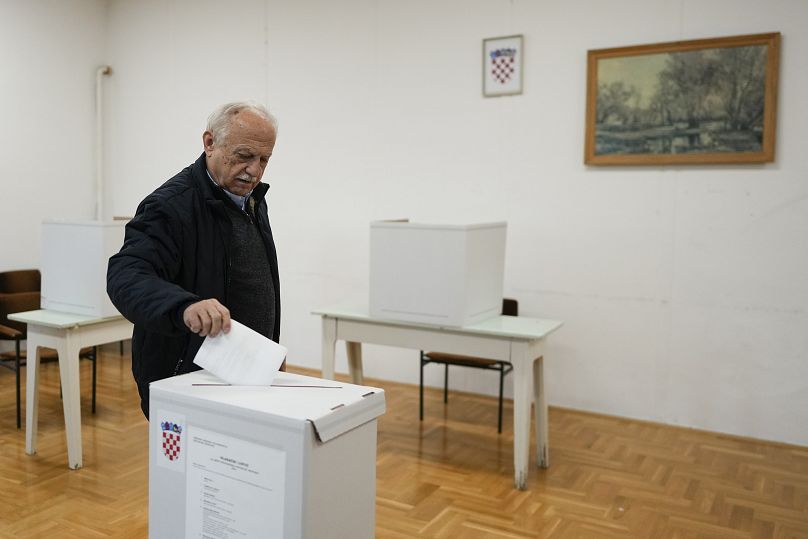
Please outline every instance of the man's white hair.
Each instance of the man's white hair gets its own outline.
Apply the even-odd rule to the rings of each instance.
[[[225,104],[219,107],[209,116],[207,124],[207,131],[211,132],[214,140],[214,144],[223,144],[228,138],[232,120],[236,115],[243,111],[249,111],[267,120],[272,126],[277,134],[278,124],[277,120],[264,105],[251,101],[239,101]]]

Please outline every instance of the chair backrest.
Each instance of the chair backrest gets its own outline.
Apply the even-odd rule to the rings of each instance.
[[[502,313],[503,315],[512,316],[518,316],[518,301],[514,299],[504,298],[503,300]]]
[[[0,324],[17,330],[22,333],[22,339],[25,339],[27,334],[26,330],[28,326],[24,323],[18,322],[8,319],[8,314],[40,309],[40,292],[23,292],[11,294],[4,294],[0,293]],[[1,333],[0,338],[4,338]]]
[[[15,270],[0,272],[0,294],[6,294],[24,292],[39,292],[41,289],[41,275],[39,269],[26,269],[22,270]]]
[[[39,270],[35,269],[0,271],[0,324],[20,331],[25,339],[27,326],[23,323],[13,321],[8,319],[8,314],[39,309],[41,300],[40,296],[41,276]]]

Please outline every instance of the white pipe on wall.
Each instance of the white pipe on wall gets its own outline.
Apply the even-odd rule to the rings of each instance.
[[[95,153],[96,165],[96,206],[95,219],[99,221],[103,219],[103,198],[104,194],[103,189],[103,95],[102,80],[104,75],[110,75],[113,69],[107,65],[98,68],[96,72],[96,149]]]

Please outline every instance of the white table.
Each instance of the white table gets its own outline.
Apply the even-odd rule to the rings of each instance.
[[[67,443],[69,468],[78,470],[82,465],[81,424],[79,372],[79,353],[82,348],[129,339],[132,335],[132,324],[121,316],[99,318],[47,310],[35,310],[8,315],[9,319],[27,324],[27,351],[26,416],[26,453],[35,455],[38,417],[38,397],[40,346],[56,349],[58,354]]]
[[[335,307],[313,311],[322,317],[322,373],[324,378],[334,379],[335,366],[335,346],[337,339],[346,341],[350,373],[354,384],[363,385],[361,342],[475,356],[510,362],[513,366],[512,376],[514,392],[514,484],[517,489],[524,490],[527,484],[530,437],[531,402],[536,404],[535,424],[536,428],[538,466],[545,468],[549,466],[548,449],[548,419],[544,388],[543,361],[546,337],[563,325],[560,321],[523,317],[498,316],[474,325],[463,327],[449,327],[379,319],[369,316],[367,309],[348,307]]]

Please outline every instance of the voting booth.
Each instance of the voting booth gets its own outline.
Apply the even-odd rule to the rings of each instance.
[[[412,322],[450,326],[467,326],[501,314],[503,291],[505,247],[507,223],[501,222],[460,225],[425,224],[400,220],[372,222],[370,237],[369,314],[374,317]]]
[[[123,243],[125,221],[73,221],[47,220],[42,222],[41,263],[41,308],[89,316],[107,317],[120,315],[106,294],[106,276],[108,259],[120,250]]]
[[[381,389],[279,372],[270,386],[231,386],[204,370],[151,383],[150,392],[149,477],[149,538],[154,539],[213,537],[223,539],[252,537],[313,539],[327,537],[374,538],[375,528],[376,418],[385,412],[385,395]]]

